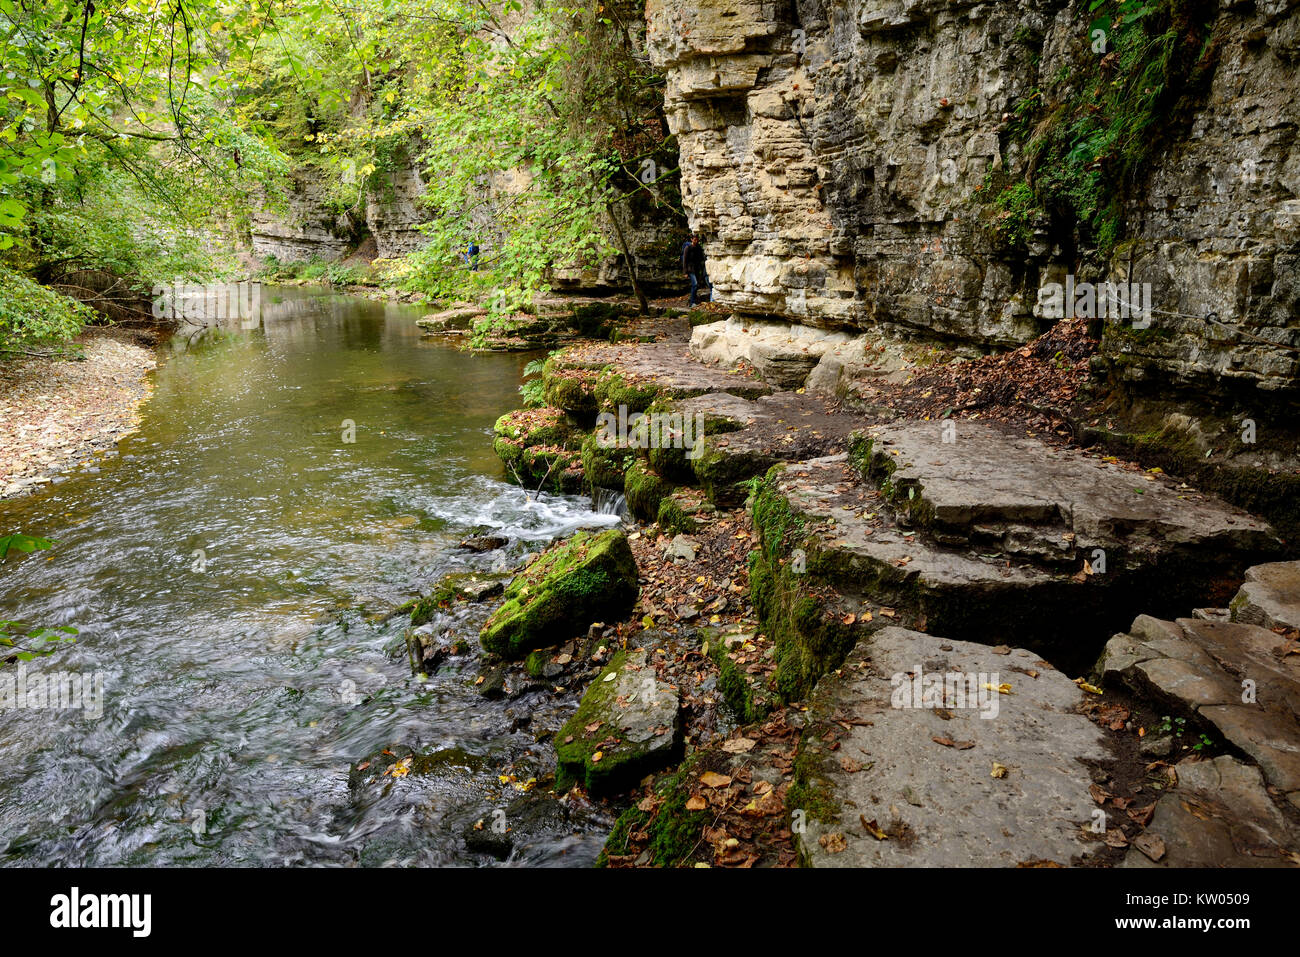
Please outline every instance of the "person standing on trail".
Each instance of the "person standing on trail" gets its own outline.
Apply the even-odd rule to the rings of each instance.
[[[471,271],[476,271],[479,264],[479,255],[480,251],[478,246],[472,239],[468,244],[465,252],[463,255],[468,266]]]
[[[711,301],[711,288],[705,267],[705,257],[699,234],[695,232],[682,248],[681,261],[684,275],[690,280],[690,295],[689,304],[693,307],[699,300],[698,294],[701,287],[708,288],[710,292],[709,298]]]

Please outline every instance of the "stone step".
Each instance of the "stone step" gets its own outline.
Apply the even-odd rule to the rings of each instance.
[[[1300,561],[1270,563],[1256,566],[1247,570],[1244,583],[1229,607],[1233,621],[1258,625],[1268,628],[1300,629]]]
[[[693,457],[664,450],[650,458],[661,472],[672,475],[687,471],[714,504],[729,508],[743,503],[750,489],[742,483],[765,474],[775,463],[800,461],[845,450],[850,434],[866,425],[866,420],[855,414],[840,411],[821,396],[784,392],[752,399],[717,393],[671,402],[666,408],[684,416],[700,416],[704,426],[703,448]]]
[[[904,521],[926,526],[940,542],[970,545],[1047,565],[1071,564],[1078,570],[1097,548],[1103,550],[1106,572],[1192,554],[1226,556],[1228,566],[1241,554],[1256,558],[1280,552],[1280,544],[1267,524],[1241,510],[1186,487],[1178,487],[1164,475],[1135,472],[1075,450],[1055,448],[1038,439],[990,423],[912,420],[872,428],[855,447],[855,459],[896,505]]]
[[[863,600],[895,608],[899,622],[972,642],[1025,645],[1078,672],[1090,667],[1105,638],[1154,605],[1169,614],[1192,606],[1207,593],[1227,600],[1250,560],[1275,554],[1281,545],[1265,525],[1242,512],[1154,476],[1150,482],[1094,460],[979,426],[955,444],[943,444],[940,423],[913,423],[904,428],[877,427],[849,453],[785,465],[768,475],[754,507],[760,551],[755,598],[765,626],[778,642],[778,684],[785,696],[801,694],[857,640],[833,623],[833,615],[850,616]],[[863,483],[864,472],[880,485]]]
[[[802,860],[813,867],[950,867],[1078,864],[1098,847],[1084,838],[1093,814],[1088,763],[1107,759],[1102,732],[1078,710],[1084,695],[1077,685],[1030,652],[1018,648],[1003,654],[986,647],[889,626],[862,641],[836,672],[822,680],[811,698],[787,804],[804,827],[794,829]]]
[[[681,398],[721,392],[751,398],[772,393],[772,387],[757,380],[747,371],[721,369],[703,365],[691,357],[684,342],[676,339],[650,343],[607,344],[602,343],[575,345],[548,359],[543,375],[548,402],[577,415],[592,416],[602,410],[618,413],[620,406],[625,406],[630,413],[645,411],[656,398]]]

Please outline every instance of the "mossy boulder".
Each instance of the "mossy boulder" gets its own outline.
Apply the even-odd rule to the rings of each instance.
[[[779,462],[779,458],[766,451],[718,444],[707,440],[703,452],[691,462],[697,481],[711,502],[721,507],[734,507],[743,504],[749,492],[748,480],[763,476],[768,470]]]
[[[661,478],[638,459],[633,461],[625,474],[624,493],[629,509],[633,515],[645,521],[657,521],[660,504],[672,492],[672,486]]]
[[[628,415],[646,412],[659,394],[659,386],[649,382],[629,382],[622,373],[607,369],[599,375],[595,383],[594,392],[598,407],[602,410],[617,414],[621,408],[626,408]]]
[[[659,506],[656,519],[662,534],[673,536],[680,534],[694,534],[698,529],[698,524],[692,513],[675,496],[671,495],[662,499]]]
[[[521,658],[533,649],[559,643],[586,629],[594,621],[616,621],[630,612],[639,594],[637,566],[626,537],[618,528],[594,534],[583,532],[544,554],[511,581],[504,594],[504,601],[481,630],[480,643],[485,651],[510,658]]]
[[[591,795],[611,794],[636,784],[643,776],[669,766],[680,757],[682,741],[679,695],[671,686],[657,677],[644,649],[620,650],[587,689],[578,709],[558,733],[556,748],[558,763],[557,784],[562,788],[580,782]]]

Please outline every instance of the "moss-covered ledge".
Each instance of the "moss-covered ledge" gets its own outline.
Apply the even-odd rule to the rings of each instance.
[[[584,476],[580,446],[582,433],[560,408],[545,407],[537,409],[519,409],[501,416],[494,425],[493,450],[503,462],[512,478],[529,487],[564,493],[577,493],[583,488]]]

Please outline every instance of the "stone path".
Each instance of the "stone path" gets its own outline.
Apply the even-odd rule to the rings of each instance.
[[[1286,547],[1265,522],[1167,476],[1050,442],[1022,427],[981,421],[901,419],[887,407],[888,392],[916,368],[909,351],[830,333],[728,321],[671,333],[658,342],[587,345],[568,349],[548,362],[545,394],[577,423],[618,407],[704,416],[706,438],[698,458],[653,449],[611,469],[639,488],[656,487],[655,503],[684,497],[672,484],[697,485],[713,505],[728,509],[749,500],[756,536],[749,583],[766,650],[761,689],[736,681],[736,699],[769,707],[800,699],[808,705],[788,800],[801,858],[814,866],[1066,866],[1122,859],[1125,866],[1295,865],[1300,819],[1300,569],[1278,561]],[[1115,733],[1132,734],[1131,753],[1139,754],[1137,729],[1127,717],[1094,721],[1097,710],[1167,714],[1212,743],[1207,749],[1179,748],[1165,784],[1145,780],[1141,814],[1124,819],[1128,833],[1091,830],[1102,803],[1114,814],[1114,793],[1098,799],[1097,782],[1121,786]],[[950,678],[946,696],[900,707],[901,690],[918,673]],[[1094,688],[1080,685],[1104,647]]]
[[[859,643],[839,671],[819,684],[810,702],[810,728],[802,740],[796,785],[808,796],[807,827],[799,837],[800,856],[811,866],[896,867],[1014,866],[1050,862],[1065,867],[1089,853],[1084,830],[1093,818],[1087,762],[1107,758],[1101,731],[1077,710],[1085,692],[1030,652],[1019,649],[1001,655],[987,647],[890,627]],[[832,752],[826,740],[827,730],[849,728],[834,738]]]

